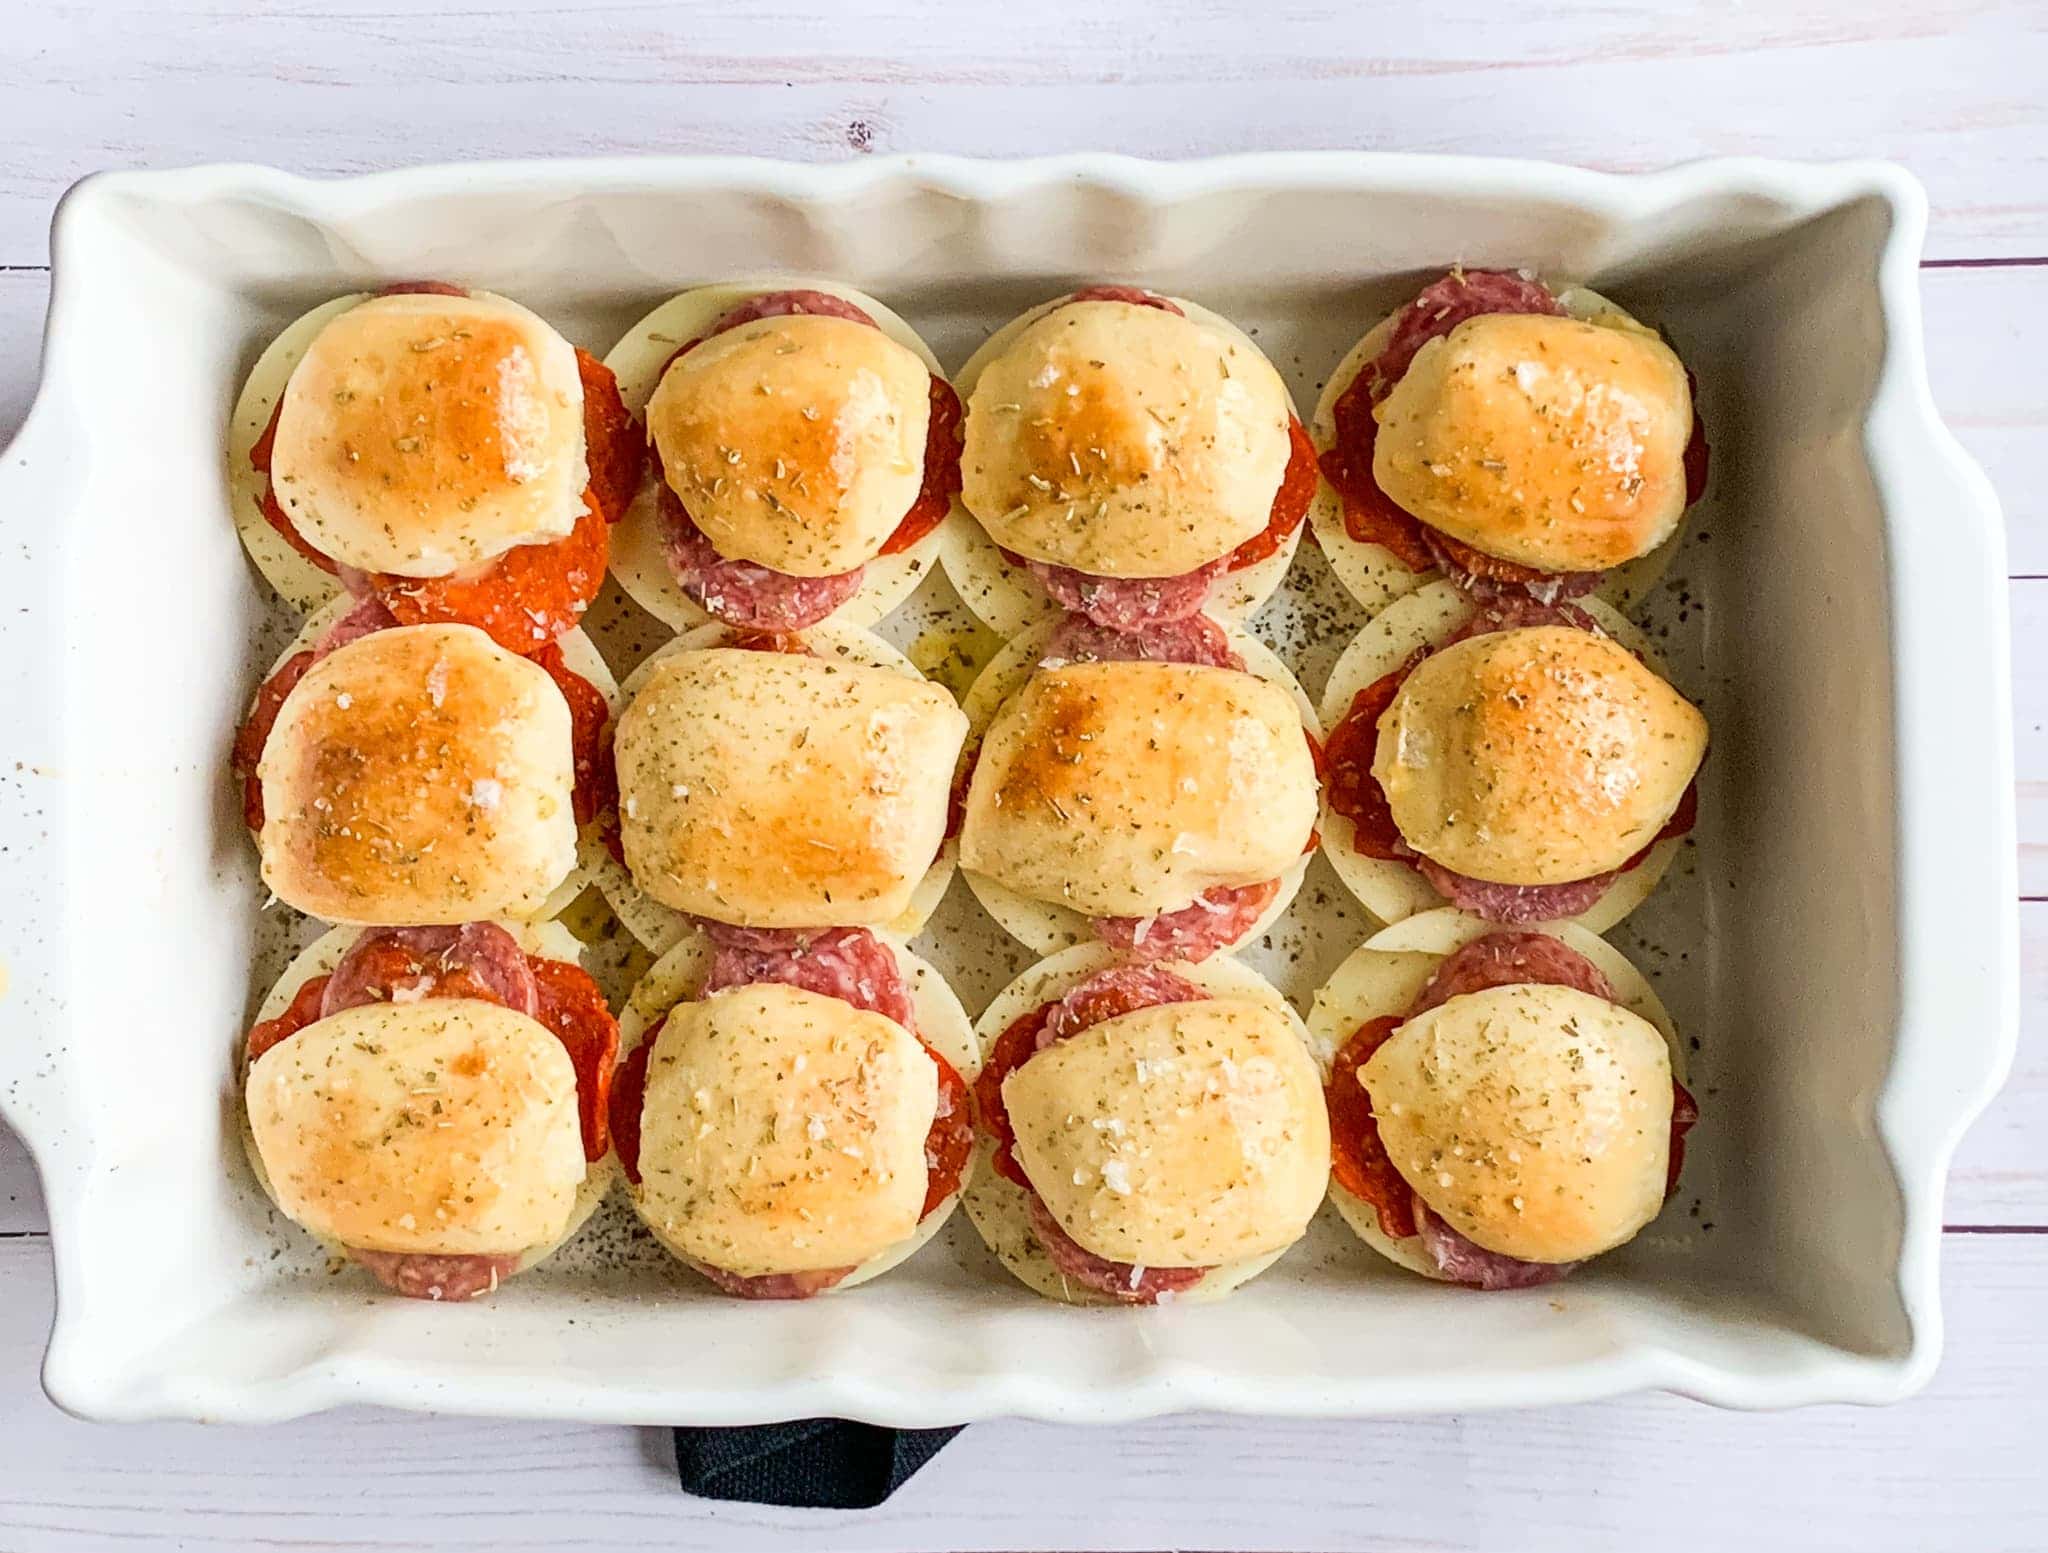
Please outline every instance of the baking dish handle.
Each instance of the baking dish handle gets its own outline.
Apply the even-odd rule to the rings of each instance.
[[[80,1165],[74,1152],[86,1135],[77,1122],[78,1095],[64,1084],[60,1054],[69,977],[64,887],[68,780],[62,756],[65,695],[72,646],[61,605],[64,558],[70,535],[79,531],[84,470],[64,389],[46,378],[20,432],[0,455],[0,664],[0,731],[0,855],[6,859],[0,878],[0,1114],[28,1143],[46,1183]]]

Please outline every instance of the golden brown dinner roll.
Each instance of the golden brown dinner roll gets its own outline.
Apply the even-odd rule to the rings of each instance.
[[[921,358],[878,328],[841,317],[796,314],[761,319],[715,334],[669,365],[647,406],[647,427],[668,482],[719,553],[800,577],[849,572],[873,558],[900,523],[922,487],[931,376]]]
[[[664,906],[725,922],[764,928],[885,924],[905,911],[943,841],[951,780],[967,721],[942,687],[894,671],[825,658],[730,648],[677,653],[658,662],[619,722],[616,739],[623,849],[635,884]]]
[[[347,567],[411,577],[441,577],[523,545],[566,536],[583,512],[587,472],[581,381],[573,348],[537,315],[499,296],[402,294],[364,300],[326,322],[292,372],[284,392],[271,459],[271,486],[294,527],[319,550]]]
[[[333,651],[313,665],[285,699],[259,765],[265,820],[259,836],[264,881],[281,900],[314,916],[340,923],[410,925],[533,915],[576,864],[571,711],[545,670],[505,650],[473,626],[427,625],[380,630]]]
[[[1442,532],[1501,559],[1552,572],[1591,571],[1612,567],[1652,551],[1675,530],[1687,502],[1683,458],[1694,416],[1684,366],[1655,334],[1609,313],[1596,323],[1539,314],[1488,314],[1462,322],[1447,336],[1426,343],[1374,413],[1379,425],[1371,468],[1380,487],[1396,504]]]
[[[432,997],[412,1004],[380,1003],[351,1008],[310,1024],[255,1059],[246,1078],[247,1115],[270,1191],[286,1215],[327,1241],[364,1251],[448,1255],[513,1254],[555,1242],[567,1227],[586,1173],[574,1068],[562,1040],[534,1019],[492,1002]],[[432,1096],[432,1125],[424,1125],[425,1096]]]
[[[1239,670],[1162,662],[1085,662],[1038,670],[996,716],[977,757],[961,837],[961,864],[1018,893],[1094,916],[1146,916],[1181,909],[1212,886],[1243,886],[1275,878],[1296,864],[1315,825],[1318,785],[1299,710],[1287,689]]]
[[[1381,1140],[1398,1171],[1424,1202],[1456,1231],[1485,1250],[1527,1261],[1558,1263],[1582,1260],[1621,1245],[1657,1216],[1666,1196],[1674,1090],[1666,1039],[1647,1019],[1611,1001],[1567,986],[1517,983],[1463,994],[1405,1022],[1357,1071],[1371,1096]]]
[[[1298,1239],[1324,1196],[1330,1140],[1315,1064],[1288,1017],[1259,1000],[1226,996],[1143,1008],[1096,1024],[1033,1055],[1002,1083],[1020,1165],[1062,1230],[1095,1257],[1146,1267],[1210,1267],[1276,1252]]]
[[[1429,655],[1411,672],[1379,722],[1380,735],[1372,769],[1403,838],[1421,855],[1468,877],[1509,885],[1565,884],[1618,868],[1655,838],[1677,808],[1704,755],[1708,726],[1697,709],[1624,647],[1600,634],[1567,626],[1539,626],[1477,635]]]
[[[678,1256],[746,1277],[858,1265],[913,1235],[928,1187],[924,1148],[938,1102],[936,1067],[914,1035],[892,1020],[833,998],[778,983],[756,983],[676,1006],[662,1025],[649,1061],[639,1156],[639,1211],[657,1237]]]
[[[1266,528],[1290,456],[1290,400],[1274,368],[1240,337],[1162,308],[1117,301],[1083,301],[1054,308],[1021,331],[1003,354],[983,367],[966,410],[963,501],[997,545],[1029,558],[1112,577],[1178,576],[1215,561]]]

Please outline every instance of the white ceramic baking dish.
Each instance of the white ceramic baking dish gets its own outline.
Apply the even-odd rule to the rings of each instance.
[[[36,1154],[53,1224],[59,1307],[44,1377],[58,1403],[93,1417],[275,1418],[341,1403],[646,1422],[747,1422],[823,1412],[919,1426],[1008,1414],[1105,1421],[1189,1408],[1334,1415],[1535,1404],[1657,1386],[1747,1406],[1897,1398],[1927,1380],[1940,1344],[1936,1264],[1946,1161],[2010,1061],[2017,996],[2004,549],[1993,495],[1936,419],[1924,377],[1916,280],[1924,200],[1896,168],[1720,162],[1628,179],[1515,162],[1309,153],[1160,166],[1098,156],[1000,165],[914,157],[817,168],[726,159],[461,166],[319,183],[241,166],[88,179],[60,208],[43,389],[0,469],[0,632],[10,773],[0,788],[0,958],[0,1107]],[[518,296],[599,350],[652,300],[732,273],[824,272],[877,293],[922,328],[950,367],[1013,311],[1082,279],[1142,279],[1252,325],[1306,407],[1320,378],[1376,316],[1452,259],[1586,279],[1668,329],[1698,373],[1717,460],[1708,507],[1648,622],[1715,726],[1699,842],[1655,903],[1619,933],[1692,1039],[1703,1121],[1680,1197],[1644,1238],[1569,1284],[1523,1296],[1480,1296],[1400,1277],[1327,1225],[1235,1301],[1151,1312],[1077,1311],[1036,1300],[998,1271],[963,1227],[871,1289],[798,1305],[755,1307],[711,1298],[613,1225],[483,1305],[448,1309],[382,1298],[305,1260],[304,1239],[267,1214],[238,1157],[230,1058],[254,999],[262,898],[221,765],[254,670],[275,648],[280,617],[242,558],[226,508],[221,434],[238,379],[276,328],[313,301],[388,277],[443,276]],[[1320,862],[1274,946],[1251,956],[1300,1001],[1367,929]],[[1293,587],[1256,623],[1317,691],[1335,650],[1362,622],[1305,544]],[[1016,962],[957,887],[924,941],[977,1008]],[[910,646],[946,603],[938,580],[888,632]]]

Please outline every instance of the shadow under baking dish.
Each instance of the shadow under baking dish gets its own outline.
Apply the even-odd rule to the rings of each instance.
[[[1192,1407],[1341,1414],[1553,1402],[1660,1384],[1744,1406],[1892,1397],[1924,1382],[1939,1344],[1934,1264],[1946,1157],[2010,1056],[2014,963],[2001,554],[1995,508],[1926,405],[1911,274],[1920,239],[1918,190],[1889,168],[1716,164],[1630,181],[1518,164],[1329,155],[1153,167],[1103,158],[1002,166],[916,159],[843,169],[658,161],[420,171],[321,186],[247,168],[108,177],[71,196],[59,221],[48,380],[11,461],[32,472],[37,549],[5,563],[38,628],[37,683],[12,689],[25,743],[63,775],[54,799],[0,811],[10,843],[46,835],[0,918],[16,977],[0,1094],[41,1164],[53,1222],[60,1301],[46,1381],[61,1404],[99,1416],[277,1417],[341,1402],[648,1422],[747,1422],[818,1412],[924,1425],[1008,1413],[1099,1421]],[[1556,1288],[1485,1296],[1402,1277],[1329,1222],[1233,1301],[1149,1312],[1078,1311],[1039,1301],[1005,1275],[959,1218],[923,1255],[868,1288],[799,1305],[723,1301],[658,1253],[616,1202],[554,1260],[475,1307],[442,1308],[388,1299],[325,1263],[269,1210],[240,1161],[231,1078],[237,1037],[296,929],[263,899],[222,763],[246,698],[286,628],[236,543],[219,449],[239,380],[276,329],[320,298],[389,278],[447,278],[516,296],[599,353],[652,302],[687,285],[740,274],[824,272],[877,293],[921,330],[950,368],[1014,312],[1083,280],[1133,278],[1198,299],[1249,328],[1307,409],[1324,375],[1373,321],[1451,259],[1587,279],[1666,332],[1698,375],[1714,474],[1670,577],[1637,612],[1713,726],[1698,835],[1659,894],[1612,936],[1652,979],[1689,1040],[1702,1115],[1678,1195],[1638,1242]],[[1371,927],[1320,860],[1287,916],[1247,958],[1300,1005]],[[1289,585],[1252,624],[1315,692],[1364,617],[1305,544]],[[917,943],[976,1009],[1025,957],[957,888]],[[965,613],[937,576],[881,632],[924,662],[966,633]],[[592,628],[621,675],[663,633],[624,611]]]

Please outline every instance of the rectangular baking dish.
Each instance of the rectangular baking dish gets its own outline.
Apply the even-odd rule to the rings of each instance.
[[[919,1426],[1005,1415],[1100,1422],[1196,1408],[1325,1416],[1539,1404],[1660,1386],[1739,1406],[1896,1399],[1927,1381],[1941,1342],[1936,1278],[1944,1175],[1954,1143],[2002,1078],[2015,1041],[2017,963],[2004,548],[1994,496],[1934,416],[1923,369],[1916,269],[1925,217],[1921,190],[1895,167],[1723,161],[1631,178],[1505,161],[1301,153],[1160,166],[1104,156],[998,164],[913,156],[819,168],[739,160],[627,160],[441,167],[319,183],[246,166],[90,178],[59,209],[42,392],[0,468],[0,629],[11,774],[1,787],[0,1108],[36,1155],[52,1220],[59,1306],[44,1381],[58,1404],[96,1418],[274,1419],[343,1403],[646,1423],[742,1423],[819,1413]],[[1668,330],[1698,374],[1717,464],[1710,500],[1649,624],[1714,725],[1699,844],[1656,901],[1620,933],[1692,1039],[1702,1122],[1682,1194],[1639,1242],[1565,1285],[1519,1297],[1479,1296],[1398,1276],[1327,1225],[1235,1300],[1154,1312],[1078,1311],[1037,1300],[997,1271],[964,1225],[870,1290],[768,1308],[710,1298],[613,1225],[480,1306],[445,1308],[379,1298],[313,1264],[249,1182],[237,1148],[231,1055],[264,979],[249,970],[263,899],[221,766],[243,701],[283,619],[241,556],[226,508],[221,433],[238,380],[276,328],[318,299],[391,277],[441,276],[515,295],[600,352],[645,306],[689,284],[736,274],[825,273],[877,293],[922,329],[950,368],[1012,312],[1081,280],[1142,279],[1251,325],[1306,408],[1325,372],[1372,321],[1452,260],[1586,279]],[[1320,864],[1276,943],[1250,957],[1302,1003],[1368,927]],[[1256,623],[1317,691],[1334,653],[1363,622],[1306,544],[1291,589]],[[974,1008],[1021,962],[958,887],[926,939]],[[905,644],[945,608],[942,578],[885,632]]]

